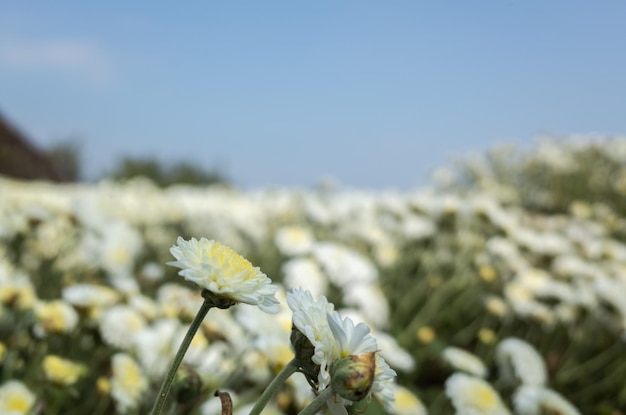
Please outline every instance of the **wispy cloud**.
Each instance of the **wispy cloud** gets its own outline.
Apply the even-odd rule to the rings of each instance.
[[[113,76],[113,64],[99,46],[92,41],[85,39],[64,39],[28,40],[12,38],[14,39],[0,39],[0,65],[23,69],[25,68],[39,70],[52,70],[67,73],[73,76],[79,76],[91,82],[102,83],[110,81]]]

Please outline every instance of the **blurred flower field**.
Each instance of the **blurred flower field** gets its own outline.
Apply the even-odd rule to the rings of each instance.
[[[163,190],[144,180],[116,183],[57,185],[0,179],[0,414],[149,414],[166,369],[202,302],[199,289],[176,274],[170,249],[179,236],[215,239],[241,253],[279,285],[280,313],[271,316],[243,303],[227,310],[211,310],[192,342],[170,398],[179,402],[172,414],[222,414],[220,400],[213,395],[217,389],[231,393],[235,415],[246,415],[271,379],[294,357],[290,341],[293,315],[286,302],[286,291],[300,287],[327,298],[343,316],[368,324],[385,360],[398,374],[390,389],[395,397],[392,407],[374,399],[349,407],[349,414],[389,415],[504,414],[533,415],[625,415],[626,407],[626,140],[586,138],[564,141],[545,139],[529,150],[503,147],[437,172],[433,187],[407,191],[364,191],[326,187],[312,190],[279,188],[245,192],[227,188],[174,186]],[[305,378],[296,372],[274,398],[263,414],[296,414],[315,397]]]

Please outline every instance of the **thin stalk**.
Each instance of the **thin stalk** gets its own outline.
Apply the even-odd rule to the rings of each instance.
[[[162,384],[156,401],[151,413],[153,415],[157,415],[161,413],[170,388],[176,373],[191,342],[207,313],[214,305],[214,303],[206,298],[205,300],[190,326],[179,348]]]
[[[313,415],[317,413],[324,405],[329,399],[332,399],[334,391],[330,386],[324,390],[306,407],[302,411],[297,414],[300,415]]]
[[[249,415],[260,415],[262,411],[270,399],[290,376],[297,371],[299,366],[297,361],[294,357],[290,362],[286,364],[274,379],[270,383],[252,409]]]

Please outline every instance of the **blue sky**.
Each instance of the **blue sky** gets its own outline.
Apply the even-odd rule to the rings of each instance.
[[[478,152],[503,142],[530,143],[539,134],[626,133],[626,2],[621,0],[487,1],[309,1],[155,2],[92,2],[59,0],[54,2],[0,2],[0,111],[41,146],[69,137],[81,140],[87,177],[94,178],[112,167],[121,154],[155,156],[163,160],[189,160],[222,171],[244,189],[270,185],[309,186],[330,175],[346,186],[373,188],[408,188],[426,183],[429,171],[473,151]]]

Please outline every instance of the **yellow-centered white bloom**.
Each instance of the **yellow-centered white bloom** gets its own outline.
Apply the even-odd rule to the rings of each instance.
[[[188,242],[179,236],[176,245],[172,246],[170,252],[178,260],[167,264],[182,269],[178,273],[186,279],[194,282],[201,287],[213,293],[226,299],[258,306],[263,311],[270,313],[279,312],[278,301],[275,297],[277,288],[267,276],[243,257],[230,248],[218,242],[204,238],[199,240],[192,238]]]
[[[313,379],[319,392],[331,386],[335,394],[327,403],[334,415],[348,414],[344,405],[370,397],[373,392],[384,405],[393,400],[393,394],[388,383],[396,374],[377,353],[378,349],[375,337],[371,336],[369,327],[363,323],[356,324],[349,318],[342,318],[333,308],[323,295],[314,300],[310,292],[303,290],[293,290],[288,293],[287,300],[290,307],[293,311],[293,321],[295,329],[309,340],[303,342],[298,335],[292,334],[292,343],[305,373],[310,377],[317,370],[317,379]],[[309,359],[319,367],[312,370],[307,364],[306,359]]]
[[[112,368],[111,395],[115,401],[118,412],[124,413],[138,406],[141,398],[148,386],[148,382],[137,363],[128,355],[124,353],[118,353],[112,357]]]
[[[419,398],[409,390],[399,385],[393,384],[391,388],[394,396],[394,401],[392,405],[386,408],[389,413],[395,415],[427,415],[428,413],[426,408]]]
[[[274,239],[276,246],[282,254],[289,257],[307,254],[311,251],[314,243],[314,237],[311,231],[307,227],[296,225],[282,227],[276,231]]]
[[[0,414],[7,415],[27,415],[35,402],[35,396],[22,382],[15,380],[9,380],[0,387]]]
[[[447,396],[451,399],[457,415],[510,415],[510,411],[507,409],[499,395],[485,380],[461,373],[455,373],[446,380],[445,387]]]
[[[488,372],[486,367],[482,361],[475,355],[462,349],[454,347],[447,347],[443,350],[442,355],[443,359],[452,366],[455,370],[459,370],[481,378],[485,378]]]
[[[47,379],[54,383],[66,386],[73,384],[85,373],[85,368],[84,366],[62,358],[56,355],[48,355],[43,359],[42,364],[43,372]]]
[[[73,330],[78,325],[79,317],[74,308],[64,301],[60,300],[54,300],[52,301],[38,301],[34,308],[37,321],[35,328],[36,334],[42,337],[49,333],[58,333],[60,332],[67,333]]]
[[[127,305],[120,304],[110,308],[103,313],[100,320],[99,329],[101,336],[106,343],[112,346],[125,350],[130,350],[135,344],[138,333],[146,326],[146,322],[144,318],[138,311]]]

